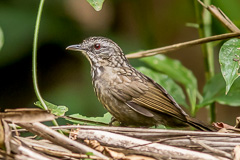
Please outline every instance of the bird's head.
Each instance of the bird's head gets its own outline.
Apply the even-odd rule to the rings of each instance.
[[[116,43],[109,39],[104,37],[90,37],[86,39],[82,41],[82,43],[74,45],[69,46],[66,48],[67,50],[80,51],[85,55],[90,62],[92,67],[107,66],[117,67],[122,65],[122,64],[126,62],[128,63],[126,58],[121,49]]]

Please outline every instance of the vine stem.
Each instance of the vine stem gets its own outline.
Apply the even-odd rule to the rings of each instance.
[[[210,12],[204,8],[203,11],[201,5],[198,3],[203,3],[199,0],[195,0],[195,9],[196,13],[197,21],[199,25],[199,30],[198,28],[200,38],[212,36],[212,31],[211,27],[212,23],[212,17]],[[205,71],[205,77],[206,81],[210,80],[214,75],[214,52],[213,45],[212,43],[208,43],[206,44],[202,44],[202,50],[204,59]],[[214,122],[216,118],[215,107],[215,103],[213,103],[209,105],[209,112],[210,114],[211,122]],[[204,0],[204,4],[208,6],[209,5],[211,4],[211,0]]]
[[[39,90],[37,78],[37,48],[38,36],[40,23],[41,19],[42,11],[44,3],[45,0],[41,0],[39,5],[37,17],[35,27],[34,35],[33,48],[32,65],[32,71],[33,85],[35,93],[37,97],[37,98],[40,102],[43,107],[44,110],[48,110],[48,108],[41,95]],[[58,126],[58,124],[56,120],[53,120],[52,123],[56,126]],[[58,131],[63,134],[61,130]]]
[[[32,64],[33,80],[33,84],[35,93],[37,97],[37,98],[40,102],[46,111],[47,109],[48,111],[48,108],[43,99],[41,95],[38,87],[37,74],[37,48],[38,36],[40,23],[42,12],[43,7],[44,3],[45,0],[41,0],[39,6],[36,22],[35,27],[34,37],[33,50]]]

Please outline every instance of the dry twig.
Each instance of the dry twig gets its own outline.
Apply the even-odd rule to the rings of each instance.
[[[185,42],[172,45],[159,48],[142,51],[126,55],[126,57],[130,59],[131,58],[140,58],[144,57],[153,56],[155,55],[164,53],[173,51],[184,48],[191,46],[205,43],[220,40],[227,39],[235,37],[239,37],[240,35],[239,31],[238,33],[229,33],[213,36],[199,39]]]
[[[37,152],[32,150],[29,148],[22,145],[16,141],[12,139],[10,142],[11,144],[11,150],[16,153],[18,153],[18,157],[20,155],[25,157],[25,159],[41,160],[51,160],[51,159],[38,153]]]
[[[197,1],[206,9],[215,17],[227,28],[231,31],[234,32],[240,32],[239,28],[225,15],[223,11],[221,11],[221,9],[216,7],[213,5],[207,6],[200,0]]]
[[[101,158],[107,159],[109,158],[100,153],[94,150],[93,149],[82,144],[72,140],[65,136],[57,132],[42,124],[38,122],[33,122],[35,123],[18,123],[18,125],[24,128],[25,128],[31,132],[40,136],[51,141],[52,142],[62,146],[65,148],[66,148],[77,153],[84,153],[91,152],[95,155]]]
[[[232,159],[232,158],[231,154],[225,152],[211,147],[207,145],[201,141],[194,138],[191,138],[191,140],[195,143],[200,145],[206,149],[219,156],[223,156],[227,158]]]

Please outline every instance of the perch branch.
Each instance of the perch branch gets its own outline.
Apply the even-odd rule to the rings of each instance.
[[[216,160],[220,158],[221,159],[220,157],[215,157],[211,155],[194,151],[192,151],[175,147],[170,146],[156,143],[152,143],[149,141],[139,139],[126,136],[114,133],[106,132],[107,131],[87,130],[80,130],[77,134],[77,140],[82,140],[87,139],[96,140],[102,144],[107,145],[113,146],[114,147],[129,148],[133,146],[139,146],[132,148],[132,149],[140,151],[145,151],[150,152],[157,153],[162,157],[175,158],[179,158],[179,157],[183,158],[192,159],[199,159]],[[76,132],[75,135],[73,132],[73,134],[69,136],[76,136]],[[145,145],[143,147],[143,144],[147,144]]]

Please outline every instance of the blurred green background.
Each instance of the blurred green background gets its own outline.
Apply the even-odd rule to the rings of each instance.
[[[149,49],[186,41],[199,38],[197,28],[187,27],[187,23],[196,23],[193,0],[183,0],[185,1],[173,0],[169,1],[163,0],[151,0],[147,1],[139,0],[106,0],[101,11],[97,12],[84,0],[52,0],[50,1],[45,1],[41,22],[39,34],[38,55],[38,79],[40,90],[44,99],[55,104],[61,105],[65,105],[70,108],[67,114],[78,113],[87,116],[102,116],[106,111],[98,101],[93,91],[90,74],[90,65],[86,58],[79,53],[64,50],[68,45],[75,44],[90,36],[104,36],[116,41],[126,54],[137,51]],[[13,108],[32,107],[36,99],[33,89],[31,70],[33,36],[35,23],[39,2],[30,0],[21,1],[15,0],[0,0],[0,26],[4,35],[4,44],[0,52],[0,109]],[[198,81],[200,92],[205,84],[203,59],[200,46],[196,46],[166,54],[171,58],[178,59],[188,68],[192,70]],[[221,8],[238,27],[240,26],[240,0],[225,1],[213,0],[213,4]],[[240,107],[234,107],[224,106],[217,104],[217,121],[222,121],[226,123],[235,124],[235,117],[240,116]],[[217,20],[213,19],[213,33],[218,34],[227,32]],[[197,116],[206,121],[208,115],[205,109],[201,109]],[[219,72],[218,55],[219,48],[216,46],[216,62],[217,72]],[[129,61],[135,66],[142,65],[136,60]]]

